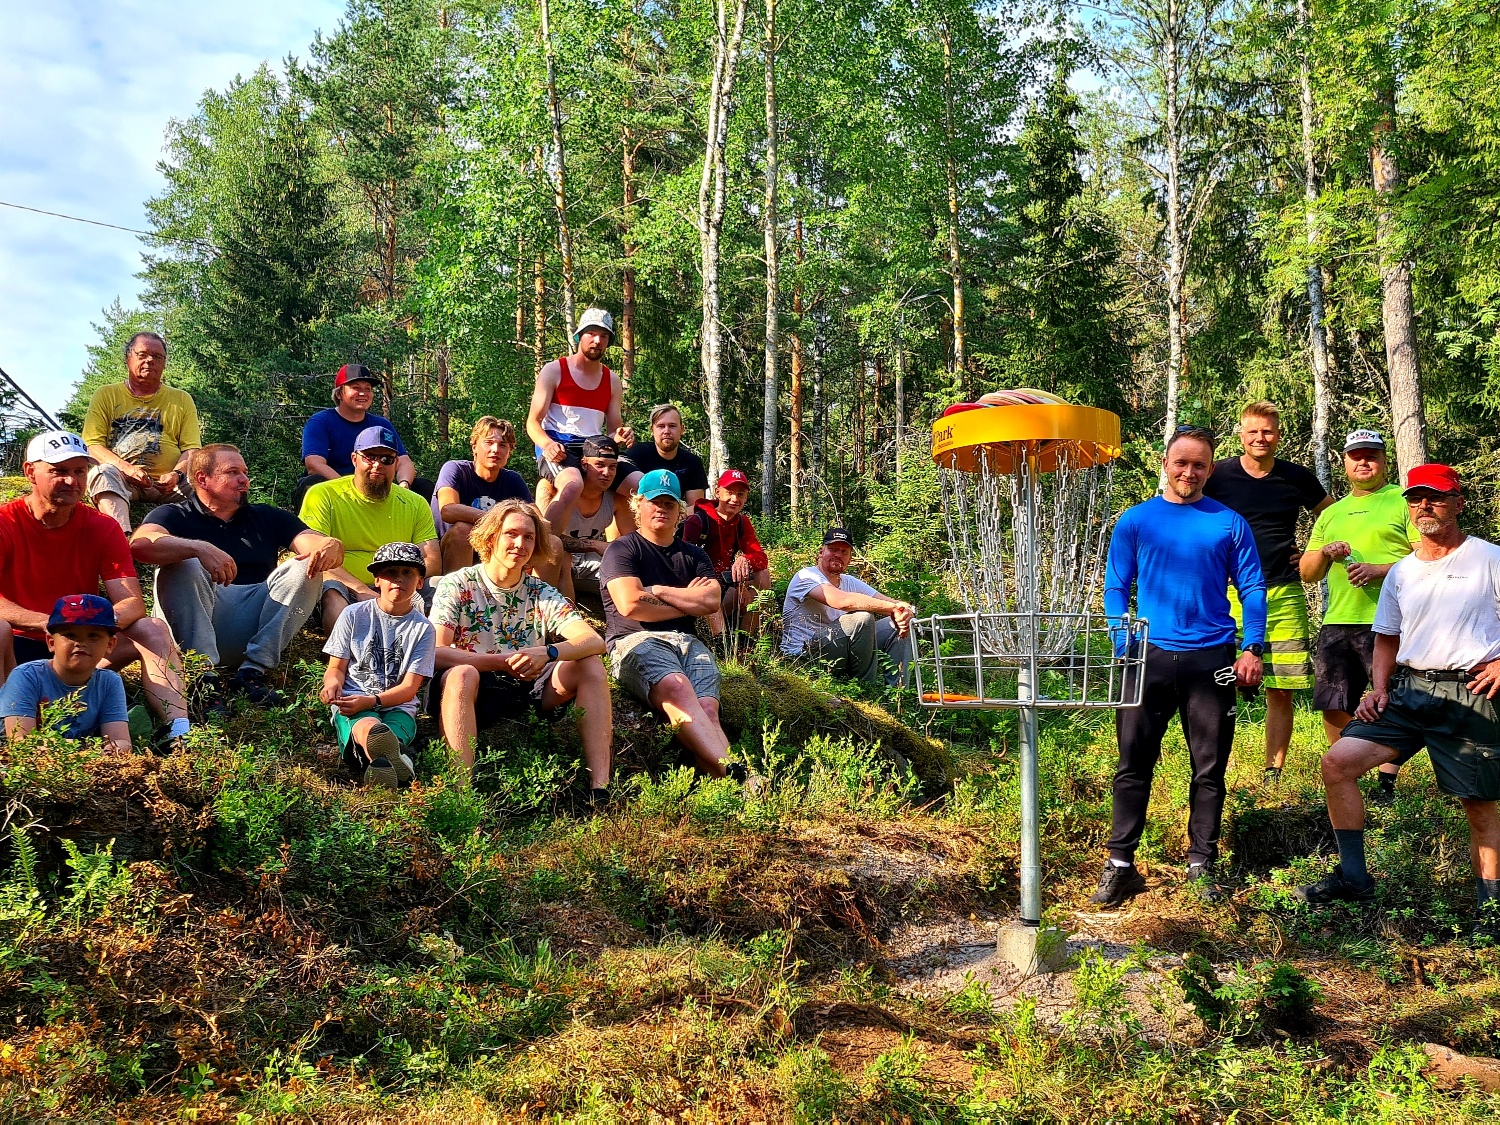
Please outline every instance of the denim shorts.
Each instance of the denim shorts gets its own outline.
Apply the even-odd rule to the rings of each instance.
[[[616,640],[610,651],[613,675],[621,687],[640,700],[649,704],[650,691],[660,681],[673,674],[683,674],[689,679],[698,698],[719,698],[720,676],[711,650],[697,637],[674,631],[650,631],[644,630]]]

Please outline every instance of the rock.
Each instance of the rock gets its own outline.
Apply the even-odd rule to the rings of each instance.
[[[1430,1059],[1423,1071],[1439,1085],[1460,1086],[1466,1080],[1472,1080],[1480,1090],[1493,1093],[1500,1090],[1500,1059],[1489,1057],[1467,1056],[1445,1046],[1425,1042],[1423,1049]]]

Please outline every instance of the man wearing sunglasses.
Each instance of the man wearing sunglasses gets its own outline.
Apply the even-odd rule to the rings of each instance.
[[[299,517],[312,530],[339,540],[344,546],[344,566],[326,572],[319,609],[321,627],[328,633],[348,604],[377,597],[369,565],[377,549],[389,542],[410,542],[421,547],[428,576],[441,574],[442,563],[438,537],[429,503],[413,491],[392,486],[401,458],[395,433],[386,426],[371,426],[357,435],[352,454],[353,474],[315,484],[306,492]],[[432,587],[430,581],[422,590],[424,601],[430,605]]]
[[[1500,798],[1500,719],[1493,699],[1500,690],[1500,547],[1462,532],[1457,523],[1464,506],[1459,475],[1449,466],[1428,463],[1410,470],[1404,495],[1421,538],[1413,553],[1394,564],[1384,579],[1374,621],[1373,685],[1354,711],[1354,719],[1321,761],[1329,812],[1339,851],[1339,867],[1317,883],[1300,889],[1299,896],[1315,906],[1341,901],[1364,902],[1376,898],[1375,880],[1367,870],[1364,848],[1364,806],[1357,779],[1386,761],[1402,764],[1426,748],[1440,790],[1460,800],[1468,820],[1479,917],[1475,937],[1500,942],[1500,820],[1495,802]]]

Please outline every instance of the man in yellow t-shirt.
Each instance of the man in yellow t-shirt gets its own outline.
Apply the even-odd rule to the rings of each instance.
[[[377,598],[369,565],[376,550],[390,542],[410,542],[421,547],[428,576],[440,575],[442,568],[438,537],[429,503],[411,490],[392,487],[400,455],[393,430],[376,424],[362,431],[356,438],[352,455],[353,474],[317,483],[306,491],[299,516],[310,529],[339,540],[345,549],[343,566],[326,572],[318,611],[324,631],[329,633],[348,604]],[[430,608],[433,589],[430,579],[421,592],[426,606]]]
[[[1300,578],[1309,584],[1328,579],[1328,600],[1314,650],[1315,677],[1314,706],[1323,713],[1325,732],[1330,744],[1337,740],[1372,681],[1375,613],[1385,575],[1397,561],[1409,554],[1420,537],[1399,486],[1389,482],[1386,443],[1378,432],[1362,428],[1348,434],[1344,446],[1344,468],[1352,493],[1325,509],[1317,518],[1300,563]],[[1381,766],[1380,788],[1371,799],[1386,804],[1393,796],[1397,765]]]
[[[167,357],[164,339],[153,332],[137,332],[125,346],[127,381],[98,388],[90,400],[81,434],[96,465],[88,473],[87,496],[101,512],[113,518],[128,537],[131,532],[129,504],[137,501],[172,502],[188,496],[186,465],[189,455],[202,444],[198,415],[192,398],[185,391],[162,384]]]

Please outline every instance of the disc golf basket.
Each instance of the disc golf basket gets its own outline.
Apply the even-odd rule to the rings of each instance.
[[[1120,453],[1120,419],[1109,411],[1064,403],[1041,391],[1002,392],[950,408],[933,426],[933,456],[939,467],[952,573],[967,612],[926,617],[912,623],[918,693],[924,706],[958,709],[1016,709],[1019,713],[1021,813],[1020,916],[1034,936],[1041,920],[1037,715],[1041,709],[1100,710],[1140,705],[1147,622],[1130,616],[1106,618],[1102,610],[1102,576],[1109,523],[1113,463]]]

